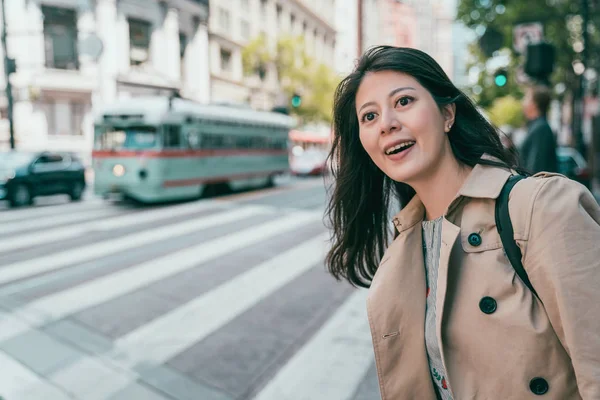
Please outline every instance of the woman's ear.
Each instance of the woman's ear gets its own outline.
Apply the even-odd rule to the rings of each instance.
[[[445,132],[449,132],[455,121],[456,111],[456,105],[457,104],[454,103],[446,105],[442,108],[442,114],[444,118],[444,130]]]

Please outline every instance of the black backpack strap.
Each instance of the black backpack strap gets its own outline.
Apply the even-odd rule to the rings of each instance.
[[[537,294],[530,281],[521,260],[522,256],[521,251],[514,239],[514,232],[509,213],[509,194],[516,183],[525,177],[521,175],[511,175],[505,184],[496,202],[495,209],[495,218],[497,227],[506,255],[515,271],[519,277],[532,292],[537,296]]]

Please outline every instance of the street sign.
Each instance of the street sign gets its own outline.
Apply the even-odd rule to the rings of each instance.
[[[533,44],[541,42],[543,39],[543,27],[542,23],[538,22],[528,23],[516,25],[513,29],[513,46],[514,50],[518,53],[524,53],[526,49],[528,44]]]

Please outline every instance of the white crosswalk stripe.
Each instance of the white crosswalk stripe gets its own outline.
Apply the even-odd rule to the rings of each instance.
[[[209,228],[224,223],[233,222],[238,219],[269,212],[269,209],[262,207],[250,207],[242,209],[222,212],[198,219],[156,228],[142,232],[128,235],[75,249],[10,264],[0,269],[0,284],[23,278],[59,269],[65,266],[83,262],[94,258],[98,258],[119,251],[123,251],[151,243]]]
[[[352,295],[340,309],[302,350],[298,352],[268,385],[265,389],[256,396],[254,400],[313,400],[346,399],[351,397],[361,379],[367,371],[369,364],[373,357],[373,352],[369,335],[369,327],[366,312],[366,291],[362,290]],[[352,349],[349,349],[348,343],[352,343]]]
[[[195,266],[214,259],[226,253],[252,244],[292,229],[297,226],[314,220],[319,217],[309,212],[290,216],[248,229],[189,248],[176,253],[138,265],[100,279],[94,280],[74,288],[41,298],[20,309],[15,310],[14,314],[30,324],[29,326],[37,326],[54,321],[89,307],[99,304],[157,281],[184,271]],[[22,323],[18,324],[11,318],[7,320],[0,320],[0,339],[5,340],[26,330]],[[233,214],[237,218],[243,218],[242,213]],[[171,264],[170,268],[164,267]],[[251,208],[243,211],[248,212]]]
[[[104,207],[102,200],[96,199],[92,199],[84,202],[72,203],[31,208],[27,208],[14,210],[5,210],[0,212],[0,224],[31,218],[35,218],[58,214],[66,212],[75,212],[81,210],[92,210]]]
[[[116,210],[106,209],[99,209],[97,210],[84,210],[62,215],[54,215],[21,221],[17,224],[9,226],[3,226],[0,232],[4,235],[11,234],[28,230],[39,230],[40,228],[44,228],[77,222],[83,220],[91,220],[116,214]],[[7,239],[3,239],[2,243]],[[27,246],[32,245],[28,243]]]
[[[287,196],[276,199],[277,207],[268,204],[273,193],[201,201],[132,211],[92,202],[48,207],[42,211],[32,208],[0,214],[0,224],[13,234],[0,241],[0,253],[10,255],[22,249],[17,242],[30,240],[28,246],[45,244],[50,249],[47,254],[19,261],[0,263],[0,284],[4,284],[0,315],[0,370],[11,372],[0,374],[0,395],[9,400],[128,400],[132,393],[157,393],[152,398],[170,398],[177,400],[229,400],[249,398],[231,391],[227,385],[237,384],[194,377],[217,367],[207,363],[186,371],[172,360],[211,338],[261,304],[275,304],[288,296],[288,285],[309,285],[323,263],[329,237],[322,226],[323,209],[307,211],[292,208]],[[316,399],[355,400],[354,395],[374,361],[365,309],[365,290],[343,289],[323,273],[337,293],[350,293],[339,300],[309,336],[298,336],[302,344],[290,355],[276,346],[274,350],[285,362],[263,368],[278,368],[265,382],[260,380],[264,372],[249,370],[242,373],[256,376],[240,386],[240,392],[254,393],[257,400],[309,400]],[[133,302],[138,293],[162,294],[146,288],[171,280],[182,280],[187,272],[204,270],[214,276],[221,274],[220,260],[239,253],[241,262],[257,253],[257,246],[267,246],[268,255],[231,273],[229,264],[223,266],[227,278],[187,298],[164,299],[175,303],[165,311],[145,311],[145,303],[130,303],[148,316],[133,324],[123,320],[129,327],[111,339],[103,335],[101,325],[80,325],[78,317],[99,308],[113,311],[115,321],[126,317],[126,310],[106,308],[114,301]],[[130,260],[125,268],[107,270],[98,277],[85,278],[83,274],[75,284],[54,286],[57,280],[40,279],[40,273],[60,277],[65,267],[77,270],[81,264],[94,260],[99,268],[120,253],[174,243],[181,237],[210,229],[224,230],[195,244],[177,247],[153,259]],[[57,356],[48,348],[39,357],[20,342],[37,335],[58,339],[63,349],[68,342],[79,356],[72,356],[50,368],[48,362],[36,367],[34,360]],[[93,339],[91,333],[108,342],[105,351],[78,345]],[[289,312],[297,318],[312,314],[294,302],[288,304],[299,309]],[[116,232],[113,237],[95,242],[94,231]],[[86,331],[49,330],[55,326],[84,326]],[[78,238],[78,245],[68,248],[57,242],[68,238]],[[273,340],[285,333],[276,330],[275,336],[258,340]],[[244,205],[235,202],[249,200],[259,205]],[[36,232],[36,221],[47,229]],[[238,230],[235,223],[248,220]],[[22,288],[24,298],[12,286]],[[296,205],[303,202],[291,196]],[[234,361],[221,360],[216,364]]]
[[[77,396],[88,399],[96,398],[99,388],[103,396],[110,396],[122,389],[129,381],[124,381],[120,371],[129,369],[139,364],[148,366],[161,364],[193,344],[202,339],[282,285],[313,266],[322,258],[325,237],[318,237],[276,257],[187,304],[140,328],[119,339],[110,353],[97,359],[85,359],[58,372],[55,381]],[[86,371],[100,364],[105,371],[107,358],[109,363],[117,366],[116,371],[80,392],[81,371]],[[261,282],[260,286],[253,285],[253,282]]]
[[[27,247],[44,244],[81,236],[90,233],[100,231],[109,231],[152,222],[156,222],[167,219],[186,215],[212,208],[222,208],[225,204],[213,202],[204,202],[200,203],[185,204],[180,206],[147,211],[124,216],[120,216],[98,221],[46,230],[36,233],[28,233],[16,236],[0,241],[0,252],[12,251]]]
[[[0,352],[0,365],[2,369],[0,376],[0,396],[8,400],[13,399],[32,399],[72,400],[72,398],[63,390],[47,381],[44,381],[41,377],[30,370],[20,363],[14,360],[2,352]]]

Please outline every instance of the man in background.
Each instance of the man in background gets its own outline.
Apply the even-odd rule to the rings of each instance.
[[[558,172],[556,152],[557,148],[556,138],[546,118],[551,99],[551,94],[550,89],[544,86],[532,86],[527,88],[523,102],[523,109],[525,116],[528,121],[527,126],[527,135],[523,142],[520,150],[521,166],[531,173],[546,172]]]

